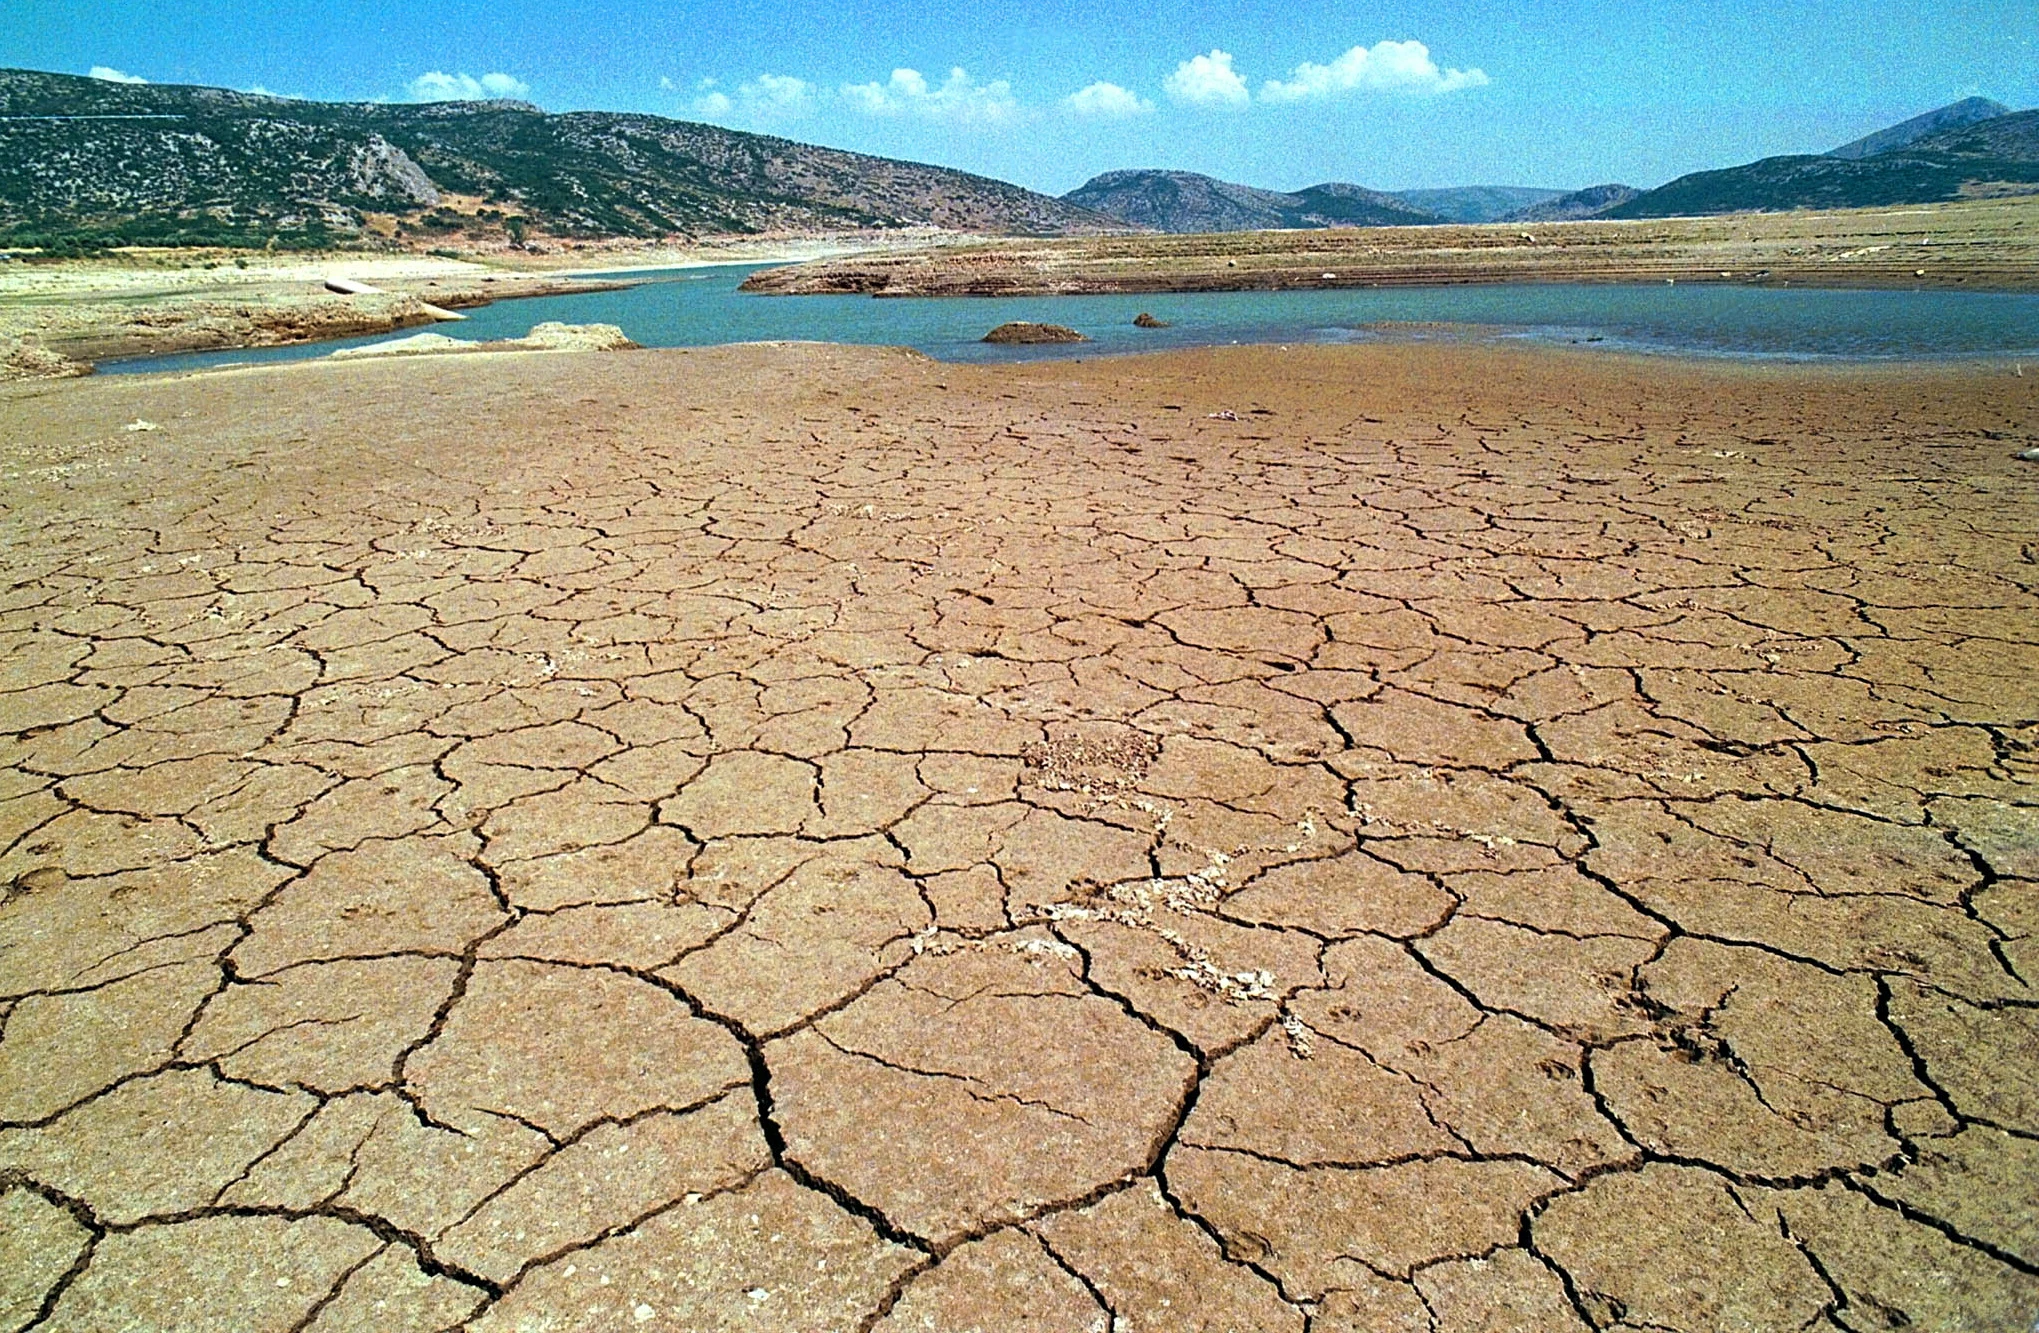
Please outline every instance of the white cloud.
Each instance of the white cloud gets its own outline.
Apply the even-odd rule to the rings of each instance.
[[[1328,64],[1304,63],[1297,66],[1288,81],[1270,80],[1264,83],[1260,96],[1266,101],[1287,102],[1333,98],[1348,93],[1364,91],[1440,94],[1490,83],[1483,70],[1440,69],[1422,41],[1383,41],[1370,48],[1357,45]]]
[[[1080,116],[1102,118],[1121,118],[1141,115],[1153,112],[1153,104],[1120,85],[1100,80],[1063,99],[1064,106]]]
[[[678,85],[668,76],[662,76],[659,80],[659,86],[662,91],[675,91]]]
[[[1243,106],[1251,99],[1245,79],[1234,70],[1230,53],[1214,48],[1209,54],[1197,56],[1180,64],[1163,84],[1171,98],[1191,104]]]
[[[410,100],[422,102],[475,100],[524,97],[530,90],[527,84],[508,74],[497,72],[486,74],[477,79],[464,73],[452,74],[434,70],[413,79],[406,88]]]
[[[88,77],[98,80],[122,84],[139,85],[149,83],[145,78],[128,74],[120,70],[102,65],[90,67]]]
[[[733,95],[720,91],[714,79],[702,79],[693,107],[695,115],[708,120],[736,119],[759,124],[784,122],[803,118],[815,110],[819,91],[809,82],[793,76],[764,74],[740,85]]]
[[[1004,124],[1019,118],[1020,109],[1008,82],[1000,79],[979,85],[962,68],[953,68],[942,85],[931,85],[918,71],[902,68],[894,70],[888,82],[844,85],[838,91],[850,108],[868,115],[891,117],[908,116],[966,124]]]

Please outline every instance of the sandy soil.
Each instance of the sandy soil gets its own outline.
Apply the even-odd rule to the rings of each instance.
[[[982,242],[817,262],[752,278],[748,290],[787,294],[853,292],[903,296],[1130,293],[1506,282],[1685,282],[1842,287],[1968,287],[2015,290],[2039,289],[2039,195],[2017,198],[1898,208],[1642,221],[1252,232],[1211,235]]]
[[[2039,468],[2012,459],[2039,436],[2039,379],[1958,369],[1747,370],[1460,348],[1232,349],[1159,358],[968,369],[878,350],[759,346],[687,352],[477,355],[0,387],[0,1324],[55,1329],[1389,1330],[2026,1329],[2039,1304]]]

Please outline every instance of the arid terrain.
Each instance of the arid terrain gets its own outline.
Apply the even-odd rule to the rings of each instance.
[[[1013,239],[816,262],[753,276],[746,289],[777,294],[854,293],[895,296],[1021,295],[1243,290],[1503,282],[1708,282],[1835,287],[1962,287],[2019,290],[2039,289],[2039,194],[2012,198],[1827,212],[1758,213],[1627,222],[1607,221],[1048,239]]]
[[[2027,1330],[2039,1312],[2039,474],[2039,377],[1978,368],[1754,369],[1453,347],[1269,348],[971,369],[888,351],[796,345],[608,354],[476,354],[0,385],[0,1329],[707,1330],[1064,1333],[1392,1330]]]

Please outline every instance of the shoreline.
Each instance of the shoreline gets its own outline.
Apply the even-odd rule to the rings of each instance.
[[[134,252],[110,259],[51,266],[8,266],[0,271],[0,378],[69,377],[91,373],[98,363],[178,354],[307,345],[444,323],[458,325],[465,311],[505,300],[625,289],[631,282],[542,273],[520,273],[434,257],[334,253],[248,263],[246,255],[217,259],[209,252]],[[348,294],[327,285],[343,279],[363,288]]]
[[[635,284],[615,275],[717,267],[780,264],[984,239],[958,233],[915,231],[817,237],[768,236],[686,246],[645,246],[623,242],[595,242],[536,255],[496,248],[446,257],[429,253],[344,250],[280,256],[228,250],[133,248],[86,260],[0,265],[0,379],[89,375],[98,363],[200,352],[221,352],[313,344],[450,322],[445,314],[506,300],[621,289]],[[326,290],[324,282],[335,276],[366,281],[378,292],[348,296]]]
[[[905,345],[794,339],[767,339],[675,347],[635,347],[620,353],[634,357],[727,354],[750,348],[810,348],[847,356],[894,355],[950,371],[971,373],[1097,366],[1129,369],[1144,361],[1163,374],[1179,370],[1189,362],[1230,355],[1354,356],[1408,354],[1470,365],[1516,359],[1607,370],[1609,374],[1717,376],[1724,380],[1764,377],[1805,380],[1919,380],[1984,381],[2039,378],[2039,352],[2028,358],[1995,352],[1893,357],[1781,356],[1645,349],[1536,340],[1390,340],[1338,343],[1219,342],[1175,347],[1099,351],[1072,346],[1065,352],[998,361],[944,360]],[[323,355],[293,359],[231,360],[206,365],[142,370],[102,369],[102,375],[123,380],[170,382],[197,376],[299,371],[314,367],[364,364],[364,360]],[[541,350],[480,346],[390,358],[412,363],[514,356],[547,357],[557,353]],[[0,379],[0,402],[8,383]]]
[[[701,351],[751,345],[813,345],[845,351],[897,350],[946,366],[1074,364],[1244,348],[1305,351],[1314,349],[1425,348],[1466,351],[1553,353],[1649,365],[1684,365],[1801,370],[1824,367],[1838,369],[1966,368],[2021,377],[2027,364],[2039,375],[2039,347],[1938,352],[1863,353],[1729,350],[1627,340],[1613,335],[1582,338],[1496,330],[1494,325],[1478,322],[1429,321],[1438,337],[1383,332],[1363,337],[1321,340],[1237,339],[1214,335],[1210,341],[1131,346],[1091,342],[1025,348],[1015,355],[993,358],[949,356],[899,342],[835,340],[797,337],[732,339],[725,342],[640,347],[645,351]],[[199,354],[229,357],[236,352],[281,350],[304,351],[308,355],[219,361],[207,364],[127,369],[137,361],[155,361],[173,353],[111,359],[99,369],[114,375],[191,374],[251,366],[305,364],[328,356],[311,351],[322,343],[308,341],[277,346],[200,349]],[[459,326],[444,330],[458,339]]]
[[[1183,293],[1511,283],[1643,283],[1896,289],[2039,290],[2039,195],[1915,207],[1634,221],[1594,221],[1009,240],[816,261],[759,272],[743,288],[763,295],[1002,296]]]

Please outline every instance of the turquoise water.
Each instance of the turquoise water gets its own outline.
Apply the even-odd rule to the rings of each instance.
[[[851,296],[766,297],[742,294],[735,289],[758,265],[623,275],[646,280],[628,290],[506,301],[467,312],[469,320],[437,331],[478,340],[521,336],[541,320],[613,323],[646,346],[695,346],[766,339],[909,346],[942,360],[984,362],[1076,357],[1231,343],[1344,343],[1389,340],[1531,341],[1660,354],[1794,360],[1996,357],[2039,360],[2039,293],[1866,291],[1678,285],[1502,285],[1160,295],[918,299]],[[181,370],[228,364],[302,359],[417,332],[400,333],[283,348],[193,354],[104,364],[110,372]],[[979,341],[985,332],[1008,319],[1053,322],[1077,328],[1095,340],[1091,344],[1038,347],[989,346]],[[1165,330],[1136,330],[1130,321],[1143,310],[1173,324]]]

